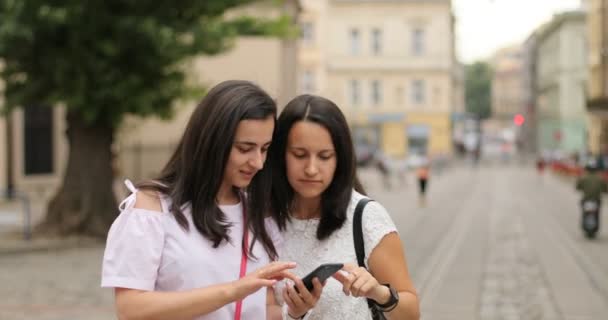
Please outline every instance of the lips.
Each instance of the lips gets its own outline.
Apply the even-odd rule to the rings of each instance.
[[[241,174],[249,178],[253,177],[255,174],[255,172],[252,172],[240,171]]]
[[[318,184],[322,183],[322,181],[316,180],[300,180],[300,182],[307,184]]]

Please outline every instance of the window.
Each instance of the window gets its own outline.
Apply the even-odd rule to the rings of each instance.
[[[302,93],[313,93],[315,90],[315,81],[314,74],[311,70],[307,70],[303,72],[301,79],[301,89]]]
[[[424,44],[425,33],[424,29],[420,28],[413,28],[412,33],[411,46],[412,54],[418,56],[424,54],[425,49]]]
[[[373,80],[371,83],[371,99],[372,105],[377,106],[381,104],[382,102],[382,85],[380,81],[378,80]]]
[[[354,28],[350,30],[350,50],[352,55],[358,55],[360,52],[360,33],[358,29]]]
[[[380,55],[382,52],[382,32],[379,28],[374,28],[372,31],[372,53],[375,55]]]
[[[309,45],[313,43],[314,39],[314,31],[313,24],[310,22],[303,22],[301,25],[301,39],[303,43]]]
[[[430,133],[430,128],[426,125],[416,124],[412,124],[406,127],[406,132],[408,143],[409,153],[412,154],[424,155],[427,154],[428,145]]]
[[[425,84],[423,80],[413,80],[412,82],[411,95],[411,99],[412,103],[417,104],[424,104],[426,99],[425,94]]]
[[[39,106],[29,106],[24,108],[24,155],[25,163],[24,172],[26,175],[31,174],[48,174],[53,172],[53,110],[51,107]]]
[[[350,102],[352,106],[356,106],[359,105],[360,101],[360,85],[358,80],[351,80],[349,84],[349,90]]]

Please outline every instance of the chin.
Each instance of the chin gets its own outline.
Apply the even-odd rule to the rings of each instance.
[[[251,183],[251,180],[239,180],[234,183],[233,186],[237,188],[244,188],[248,187]]]
[[[311,190],[307,189],[309,190],[294,190],[303,198],[313,198],[320,197],[322,193],[315,190]]]

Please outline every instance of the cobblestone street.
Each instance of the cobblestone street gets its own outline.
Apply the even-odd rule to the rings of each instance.
[[[0,319],[5,320],[33,319],[48,320],[89,319],[93,320],[110,319],[115,319],[113,307],[113,297],[111,291],[100,288],[100,267],[103,247],[86,248],[71,249],[41,253],[37,252],[22,254],[10,254],[0,257],[0,284]]]
[[[456,167],[431,177],[427,205],[420,208],[413,177],[389,190],[384,190],[382,182],[374,171],[363,170],[361,175],[370,195],[386,206],[396,222],[405,245],[410,271],[421,296],[423,319],[428,320],[503,320],[603,320],[608,312],[608,235],[605,224],[595,241],[586,240],[579,229],[578,197],[569,181],[549,175],[539,178],[532,169],[511,166],[474,168]],[[114,319],[112,291],[100,288],[100,263],[103,252],[102,246],[88,246],[84,248],[0,255],[0,320],[32,319],[55,320],[88,319]],[[605,207],[603,221],[607,221]]]

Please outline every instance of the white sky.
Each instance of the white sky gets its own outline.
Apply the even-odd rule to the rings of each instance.
[[[500,48],[509,45],[523,42],[531,33],[535,29],[543,23],[550,20],[554,13],[578,8],[581,0],[452,0],[454,13],[456,17],[456,51],[461,62],[468,63],[487,58]]]

